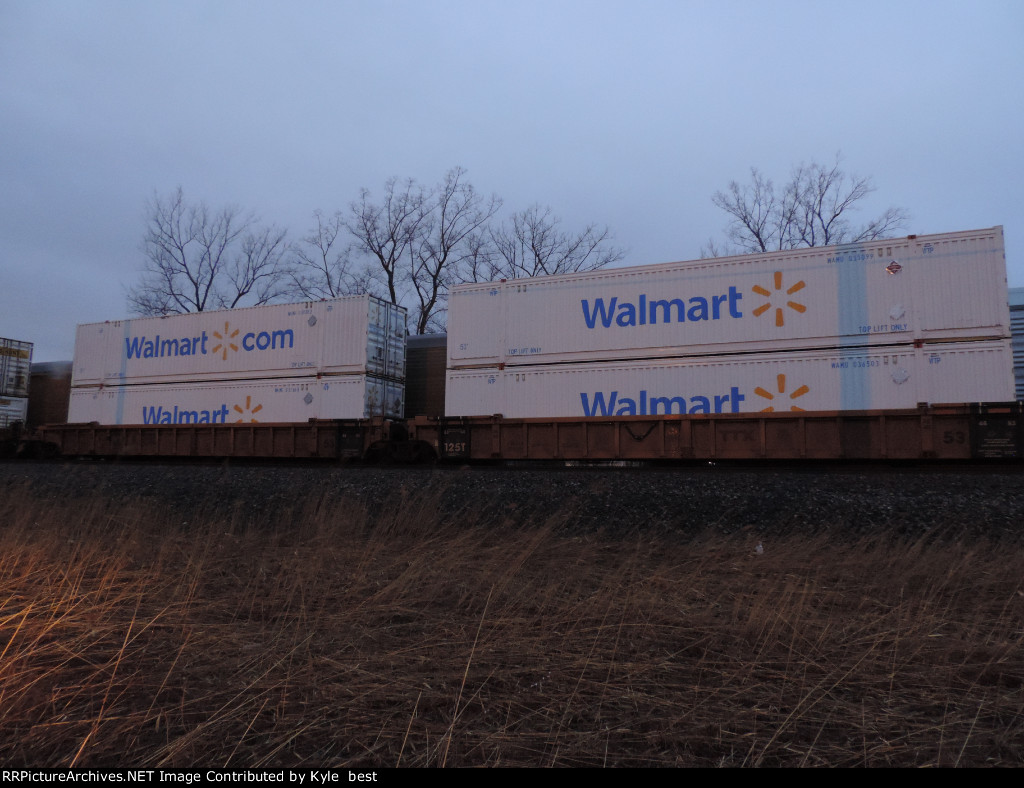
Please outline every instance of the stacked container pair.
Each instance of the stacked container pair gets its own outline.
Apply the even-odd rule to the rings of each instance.
[[[9,339],[0,338],[0,428],[5,428],[17,422],[25,422],[27,417],[30,373],[33,347],[32,343]]]
[[[449,302],[446,414],[544,418],[734,412],[908,409],[923,403],[1013,400],[1014,395],[1003,232],[999,228],[907,238],[463,286],[453,289]]]
[[[367,295],[328,300],[80,325],[77,331],[68,422],[72,423],[131,424],[216,424],[262,422],[290,423],[318,419],[347,419],[380,416],[401,418],[404,410],[406,315],[404,308]]]

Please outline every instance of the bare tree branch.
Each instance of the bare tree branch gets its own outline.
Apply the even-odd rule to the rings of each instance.
[[[458,282],[458,276],[468,260],[474,260],[479,254],[479,238],[475,233],[494,216],[502,203],[494,194],[489,198],[482,197],[464,178],[466,171],[459,166],[447,171],[444,179],[430,194],[428,208],[424,213],[411,260],[410,280],[417,300],[416,333],[423,334],[431,327],[442,328],[449,287]]]
[[[834,162],[828,166],[813,162],[795,167],[781,194],[776,194],[772,181],[766,178],[755,168],[751,168],[751,179],[748,184],[730,183],[728,192],[715,192],[711,201],[731,217],[724,234],[731,249],[748,253],[859,242],[887,237],[905,227],[910,217],[902,208],[891,207],[856,231],[850,223],[850,213],[857,210],[860,202],[876,190],[870,179],[847,174],[841,167],[841,156],[837,154]],[[706,257],[713,251],[716,257],[723,251],[712,242],[701,250]]]
[[[283,277],[282,260],[288,249],[285,231],[272,227],[266,227],[248,231],[241,242],[239,251],[233,259],[227,276],[232,288],[225,293],[218,293],[221,307],[234,308],[248,296],[253,296],[247,301],[247,305],[264,305],[282,297],[289,292],[288,284]],[[229,301],[224,296],[232,292],[236,295]]]
[[[492,224],[502,203],[498,196],[477,193],[462,167],[453,167],[435,187],[427,189],[412,179],[388,179],[379,201],[365,187],[346,212],[329,220],[317,212],[317,229],[296,246],[291,273],[295,290],[309,297],[348,291],[381,293],[393,303],[406,305],[412,313],[415,333],[444,329],[449,291],[454,284],[597,269],[623,259],[623,251],[611,245],[611,231],[591,224],[579,233],[564,232],[550,209],[535,206],[513,216],[508,225],[497,229]],[[343,228],[349,232],[351,244],[343,249],[339,237]],[[372,261],[365,269],[356,266],[360,258]]]
[[[503,277],[499,263],[501,259],[486,227],[477,232],[470,234],[466,239],[465,252],[463,256],[463,265],[458,277],[460,283],[469,282],[477,283],[494,281]]]
[[[340,211],[328,218],[319,210],[314,212],[316,227],[292,248],[292,262],[289,272],[292,282],[291,290],[296,295],[307,300],[327,299],[370,292],[373,288],[367,268],[358,268],[352,260],[347,243],[347,228],[345,218]]]
[[[128,290],[128,303],[133,312],[144,315],[163,315],[270,302],[285,293],[281,261],[286,245],[284,231],[261,227],[252,215],[241,215],[238,208],[226,207],[213,214],[205,204],[188,205],[180,187],[167,199],[156,194],[147,207],[147,226],[142,246],[146,259],[139,282]]]
[[[776,203],[773,184],[770,180],[763,178],[756,168],[751,168],[751,183],[742,187],[735,180],[729,184],[729,193],[716,192],[711,199],[714,204],[734,217],[726,232],[727,238],[745,251],[767,251],[779,236],[780,230],[779,221],[775,219]]]
[[[400,304],[401,262],[415,242],[425,217],[427,196],[419,185],[412,178],[400,182],[395,177],[386,182],[382,203],[378,204],[372,201],[370,190],[363,188],[361,192],[360,201],[351,203],[345,225],[355,240],[355,249],[375,258],[380,267],[388,297],[392,303]]]
[[[513,215],[510,221],[490,232],[497,258],[494,268],[501,277],[509,279],[596,270],[619,261],[624,257],[624,250],[610,245],[611,237],[610,229],[589,225],[577,234],[563,232],[560,227],[561,221],[548,207],[534,205]]]

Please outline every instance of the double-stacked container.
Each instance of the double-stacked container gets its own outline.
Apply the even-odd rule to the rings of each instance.
[[[345,419],[378,416],[401,418],[404,408],[406,314],[403,308],[366,295],[324,301],[288,304],[81,325],[77,331],[68,422],[72,423],[97,422],[104,424],[161,424],[261,422],[301,422],[310,419]]]
[[[807,410],[857,410],[913,407],[919,403],[1013,400],[1009,317],[1002,227],[990,229],[835,246],[463,286],[453,290],[449,301],[447,415],[502,414],[509,417],[556,417]]]
[[[30,374],[33,347],[32,343],[10,339],[0,338],[0,428],[6,427],[16,422],[25,422],[27,417]]]

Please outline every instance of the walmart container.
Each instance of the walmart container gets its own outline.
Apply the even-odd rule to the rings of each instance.
[[[361,375],[350,375],[326,378],[303,377],[239,381],[95,387],[78,387],[71,390],[68,423],[96,422],[106,425],[168,424],[285,423],[305,422],[310,419],[349,419],[382,416],[401,418],[404,411],[404,384],[387,379]]]
[[[33,343],[10,339],[0,338],[0,397],[9,398],[21,398],[28,397]]]
[[[445,410],[449,417],[500,414],[512,418],[544,418],[783,411],[827,411],[913,408],[918,404],[1013,400],[1012,353],[1008,339],[937,345],[920,348],[853,348],[830,351],[797,351],[762,354],[588,364],[530,366],[448,371]]]
[[[1003,231],[999,228],[847,245],[748,255],[454,287],[449,300],[449,368],[672,357],[846,346],[1010,337]]]
[[[80,325],[77,330],[72,382],[73,387],[118,383],[168,383],[210,380],[249,379],[311,375],[368,374],[402,380],[405,374],[406,310],[371,296],[355,296],[328,301],[287,304]]]

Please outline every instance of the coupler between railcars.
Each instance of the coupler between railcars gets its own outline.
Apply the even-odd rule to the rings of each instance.
[[[407,465],[435,463],[438,459],[438,454],[435,449],[429,442],[413,438],[406,423],[392,420],[384,420],[379,427],[381,437],[373,442],[367,447],[364,458],[367,463],[376,464],[398,464]]]

